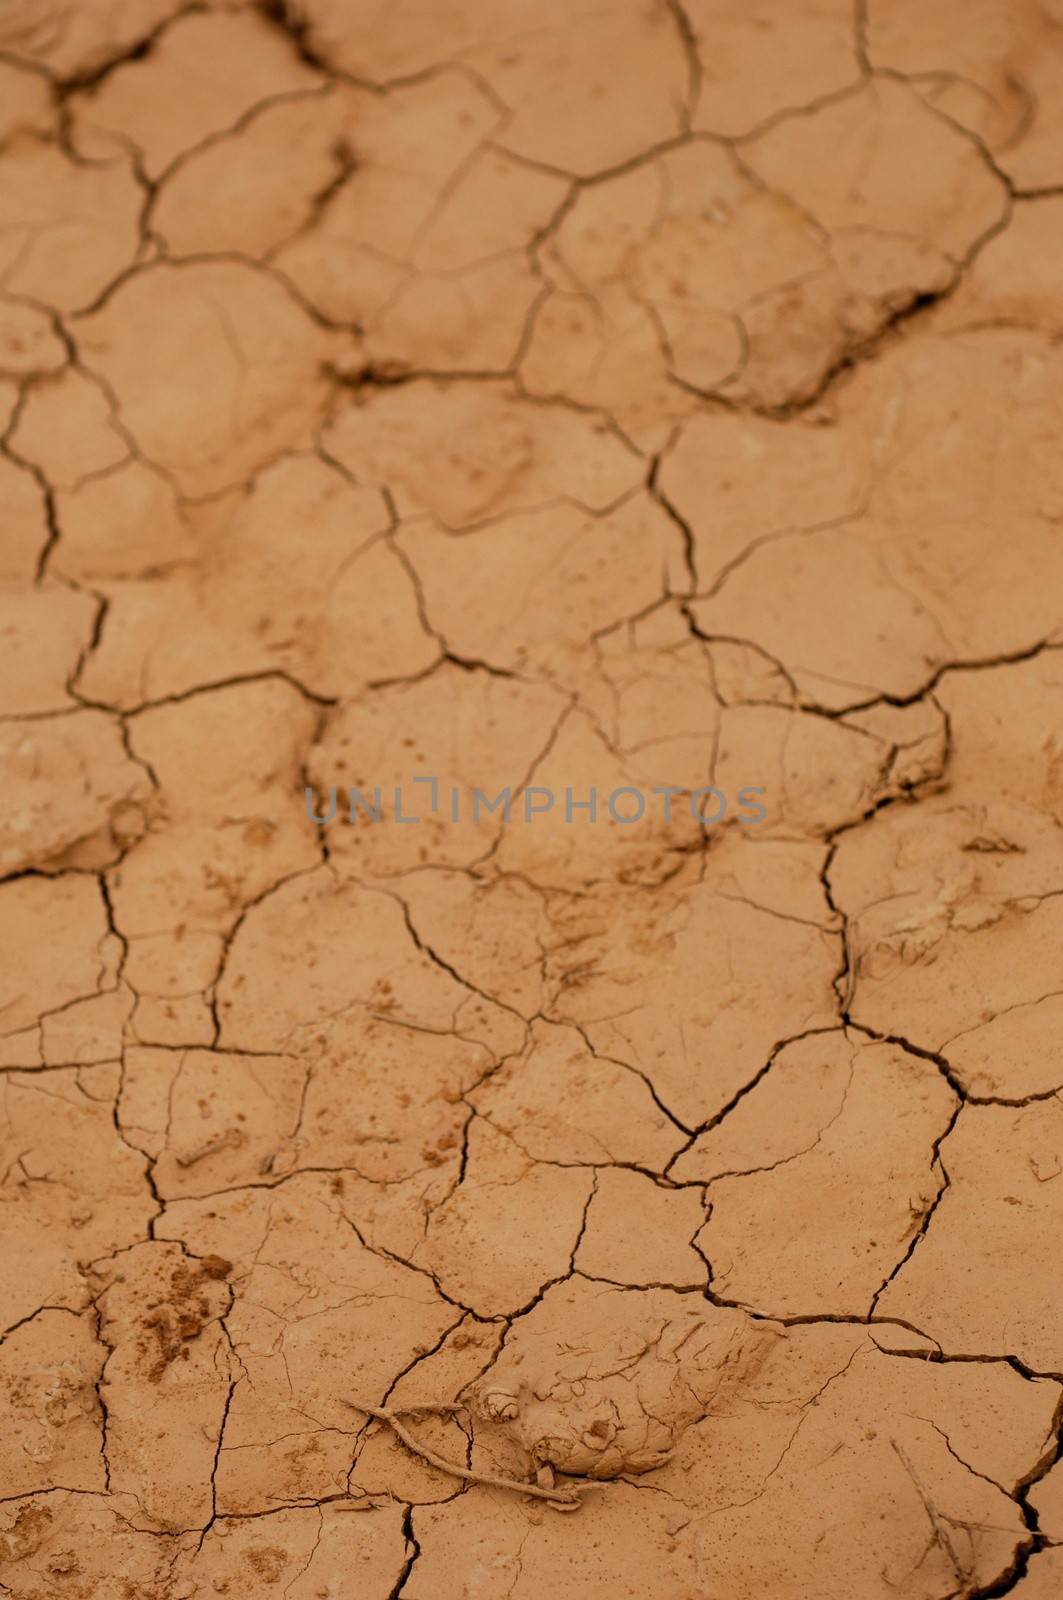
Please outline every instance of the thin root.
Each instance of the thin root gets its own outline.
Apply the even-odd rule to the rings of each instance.
[[[440,1457],[428,1447],[414,1438],[398,1419],[405,1413],[345,1400],[345,1404],[387,1424],[407,1449],[439,1470],[472,1483],[504,1489],[549,1502],[559,1509],[575,1509],[579,1507],[581,1494],[601,1485],[589,1484],[564,1490],[550,1489],[516,1480],[481,1474]],[[445,1405],[424,1405],[409,1407],[406,1411],[449,1412],[465,1409],[461,1406]]]

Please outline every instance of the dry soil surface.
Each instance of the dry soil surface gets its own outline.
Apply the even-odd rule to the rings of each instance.
[[[0,1594],[23,1600],[954,1600],[1063,1591],[1063,186],[1063,2],[1053,0],[641,0],[5,0],[0,35]]]

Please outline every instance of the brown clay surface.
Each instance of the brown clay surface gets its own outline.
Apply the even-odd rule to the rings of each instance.
[[[0,1594],[24,1600],[926,1600],[1059,1600],[1063,1563],[1063,4],[1040,0],[6,0],[0,34]],[[381,787],[384,817],[346,816],[345,791]],[[639,817],[611,814],[606,796],[664,787]],[[711,785],[731,804],[706,827],[689,796]],[[761,791],[762,821],[735,813],[744,786]],[[514,807],[471,809],[473,787]],[[597,790],[599,815],[563,810]]]

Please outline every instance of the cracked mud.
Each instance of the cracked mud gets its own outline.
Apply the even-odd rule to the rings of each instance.
[[[22,1600],[536,1600],[558,1593],[598,1600],[1054,1600],[1063,1590],[1063,321],[1063,5],[1050,0],[263,0],[6,0],[0,32],[0,1594]],[[692,795],[759,790],[761,817],[700,820]],[[420,818],[369,817],[377,787]],[[605,800],[657,793],[636,815]]]

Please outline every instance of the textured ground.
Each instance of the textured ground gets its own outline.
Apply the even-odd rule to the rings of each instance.
[[[5,0],[0,21],[0,1589],[15,1600],[536,1600],[555,1593],[597,1600],[1050,1600],[1063,1586],[1063,505],[1063,2],[1051,0],[771,0],[302,0],[259,7],[173,0]],[[310,818],[350,785],[401,791],[422,822]],[[689,791],[763,789],[764,821],[697,821]],[[606,794],[672,785],[634,822],[610,817]],[[547,810],[543,792],[596,787],[603,815]],[[354,1404],[391,1410],[419,1449],[505,1488],[438,1467]],[[469,814],[470,787],[513,793],[514,810]]]

